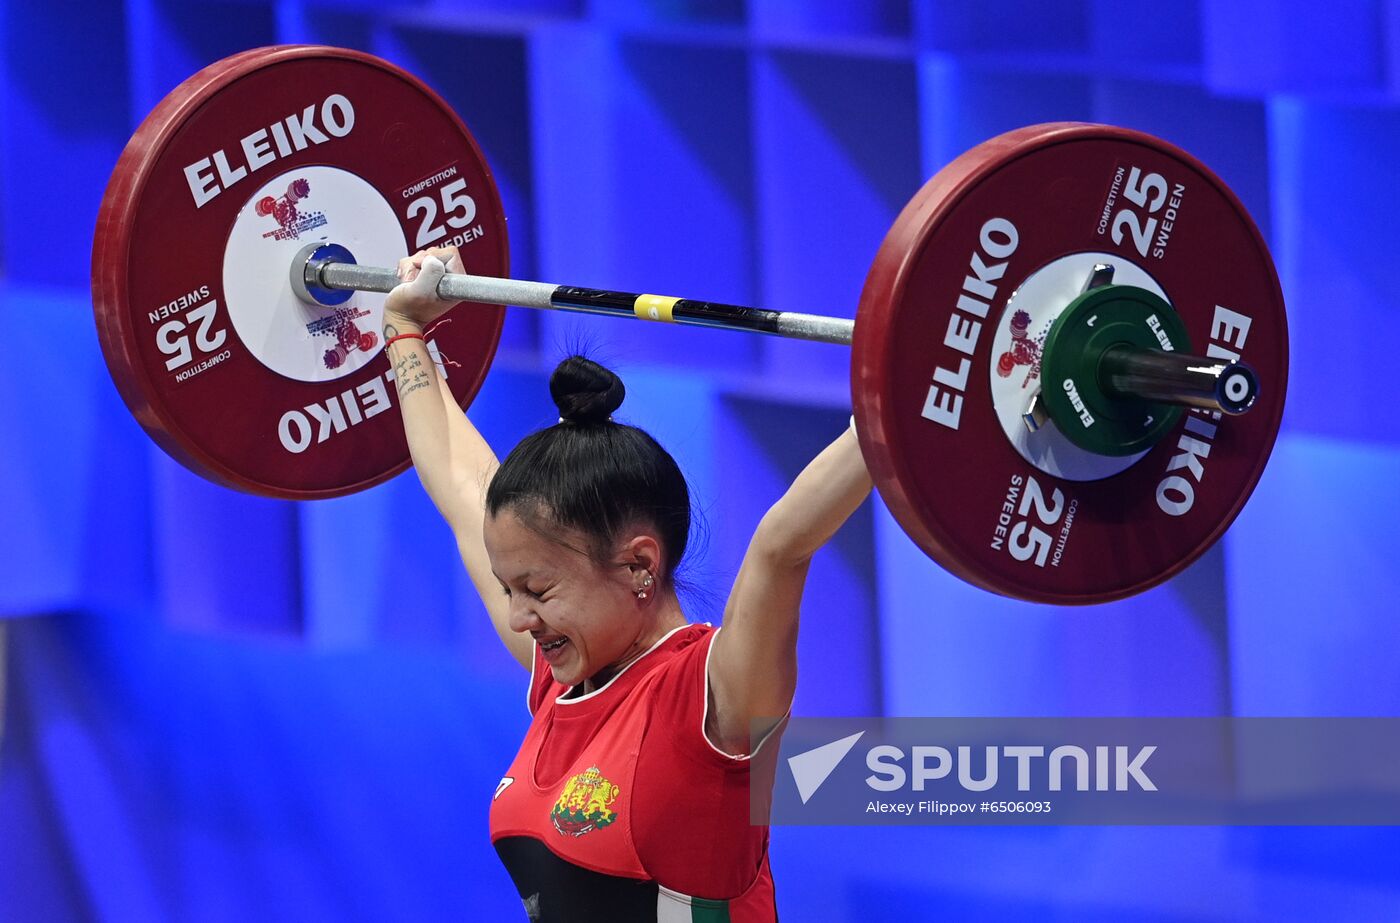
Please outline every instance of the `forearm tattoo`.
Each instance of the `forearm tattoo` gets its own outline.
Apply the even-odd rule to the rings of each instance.
[[[395,365],[395,376],[397,391],[401,404],[408,395],[414,392],[431,386],[431,373],[421,360],[417,351],[413,351],[401,358]]]

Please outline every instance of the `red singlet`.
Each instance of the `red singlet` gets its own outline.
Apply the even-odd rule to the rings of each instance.
[[[773,884],[767,861],[768,827],[750,825],[750,759],[723,754],[703,734],[708,691],[706,664],[716,629],[695,623],[674,630],[599,689],[585,695],[558,683],[536,645],[528,701],[533,720],[518,754],[496,790],[490,814],[491,839],[520,892],[529,919],[543,923],[713,921],[774,923],[776,916]]]

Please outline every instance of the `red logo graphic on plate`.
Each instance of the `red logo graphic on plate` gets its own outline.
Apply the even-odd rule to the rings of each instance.
[[[1004,378],[1009,378],[1015,369],[1020,366],[1029,367],[1022,385],[1023,389],[1039,378],[1044,340],[1048,332],[1048,327],[1033,338],[1029,334],[1030,314],[1023,310],[1018,310],[1013,313],[1010,324],[1012,340],[1011,349],[1001,354],[997,364],[997,373]]]
[[[297,205],[310,195],[310,184],[305,178],[297,178],[290,183],[285,194],[280,197],[265,196],[257,202],[255,208],[258,215],[272,217],[278,222],[279,228],[264,233],[263,237],[278,240],[298,240],[301,234],[323,226],[329,223],[322,212],[301,211]]]
[[[371,312],[348,305],[307,325],[307,331],[312,335],[334,336],[336,343],[324,353],[323,360],[327,369],[334,370],[342,365],[350,353],[356,350],[371,351],[377,346],[379,337],[374,331],[361,331],[355,322],[359,319],[369,317]]]

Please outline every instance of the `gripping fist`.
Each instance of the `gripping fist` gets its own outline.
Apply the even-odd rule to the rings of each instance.
[[[384,304],[385,325],[396,327],[400,332],[422,327],[433,322],[454,305],[450,302],[439,300],[435,290],[445,272],[460,273],[465,271],[456,247],[422,250],[399,261],[396,271],[401,283],[390,292]]]

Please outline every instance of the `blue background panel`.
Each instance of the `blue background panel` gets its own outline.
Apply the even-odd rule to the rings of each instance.
[[[128,22],[121,3],[85,3],[80,15],[56,16],[38,3],[5,4],[4,53],[0,60],[5,85],[4,122],[0,126],[0,163],[4,170],[4,195],[0,198],[6,279],[14,282],[46,283],[71,286],[83,274],[80,257],[69,262],[57,256],[55,243],[67,245],[75,255],[89,239],[107,177],[134,126],[131,91],[134,74],[123,41]]]
[[[1262,96],[1299,91],[1308,93],[1371,95],[1383,87],[1387,66],[1384,40],[1386,19],[1394,14],[1386,0],[1348,0],[1319,4],[1282,0],[1206,0],[1202,15],[1207,84],[1224,93]]]
[[[298,505],[216,489],[164,457],[129,416],[100,357],[87,291],[88,241],[109,173],[135,125],[177,83],[223,55],[274,42],[328,42],[377,53],[419,75],[461,113],[486,152],[506,202],[514,275],[852,317],[871,260],[895,214],[933,172],[979,141],[1035,121],[1094,120],[1147,129],[1191,150],[1236,190],[1272,246],[1289,308],[1293,358],[1284,431],[1257,491],[1223,541],[1173,581],[1129,601],[1075,610],[1023,604],[968,587],[927,560],[875,497],[813,562],[802,617],[797,715],[1395,715],[1400,708],[1393,529],[1400,512],[1400,456],[1388,413],[1392,331],[1400,305],[1391,241],[1400,197],[1400,17],[1392,0],[1186,0],[1016,0],[991,6],[966,0],[374,0],[78,0],[62,8],[0,0],[0,317],[8,349],[0,373],[0,921],[520,919],[519,900],[487,840],[488,798],[526,728],[525,675],[505,652],[413,472],[355,496]],[[1400,918],[1400,833],[1391,828],[956,828],[775,828],[771,851],[783,919],[833,921],[900,919],[1230,921]],[[619,370],[630,392],[619,416],[650,429],[686,469],[700,511],[683,600],[692,619],[717,621],[755,525],[809,458],[841,430],[850,411],[845,348],[513,310],[472,419],[500,454],[555,417],[546,382],[558,359],[580,346]],[[411,554],[389,544],[390,531],[414,535]]]
[[[1288,434],[1275,450],[1270,472],[1226,539],[1233,667],[1239,713],[1255,715],[1400,715],[1400,683],[1396,683],[1395,652],[1400,649],[1400,625],[1395,618],[1376,619],[1377,612],[1393,612],[1400,595],[1400,570],[1390,549],[1396,500],[1393,485],[1400,481],[1400,450],[1392,446],[1379,446]]]
[[[754,303],[753,190],[749,174],[752,144],[749,116],[749,76],[744,56],[735,48],[611,34],[596,27],[571,26],[544,30],[534,39],[532,78],[542,91],[533,120],[537,162],[543,208],[535,216],[541,235],[540,271],[552,282],[745,304]],[[758,353],[755,338],[708,330],[632,329],[573,316],[549,314],[540,318],[542,348],[557,351],[580,341],[669,364],[750,370]]]
[[[759,184],[763,304],[775,309],[853,318],[865,275],[884,235],[918,183],[915,72],[908,61],[775,50],[755,57],[756,98],[753,117],[759,136],[756,168],[768,179]],[[764,341],[765,369],[772,378],[821,377],[839,381],[849,377],[848,349],[776,339]]]
[[[750,29],[763,39],[778,42],[805,39],[830,42],[833,35],[851,42],[864,38],[907,38],[910,27],[910,5],[902,0],[874,0],[864,3],[851,3],[844,0],[749,0],[748,7]]]
[[[1386,231],[1400,207],[1400,184],[1395,181],[1393,150],[1400,141],[1400,110],[1320,103],[1285,94],[1271,101],[1269,112],[1272,174],[1270,189],[1276,213],[1275,254],[1288,304],[1291,339],[1307,348],[1295,348],[1291,359],[1289,400],[1285,425],[1311,434],[1396,445],[1400,436],[1376,414],[1373,401],[1338,399],[1337,395],[1368,394],[1389,374],[1385,369],[1389,328],[1400,316],[1400,285]],[[1374,343],[1378,350],[1357,347]]]
[[[1040,57],[1042,62],[1063,56],[1086,54],[1089,47],[1091,3],[1087,0],[1062,0],[1056,3],[1016,0],[1000,4],[947,3],[936,0],[917,0],[913,5],[918,38],[921,44],[934,49],[975,54],[1016,52]]]

